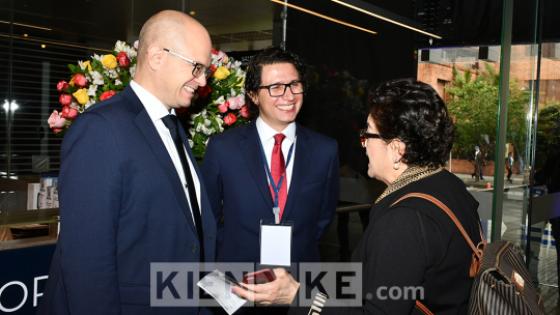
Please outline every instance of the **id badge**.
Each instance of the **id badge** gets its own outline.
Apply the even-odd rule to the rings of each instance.
[[[260,265],[279,266],[284,266],[289,267],[291,264],[291,250],[292,230],[293,226],[289,223],[282,223],[281,225],[275,224],[265,224],[261,222],[260,231]]]

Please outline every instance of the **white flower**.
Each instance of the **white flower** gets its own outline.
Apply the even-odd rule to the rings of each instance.
[[[208,128],[203,125],[201,129],[202,133],[208,136],[212,135],[214,133],[213,129],[209,128]]]
[[[102,56],[100,55],[95,54],[91,57],[94,59],[99,61],[100,63],[102,59]]]
[[[87,67],[86,63],[83,61],[79,60],[78,63],[79,66],[82,71],[85,71]]]
[[[124,41],[117,40],[114,47],[114,51],[118,52],[125,51],[128,46]]]
[[[104,83],[103,76],[97,71],[92,71],[90,73],[92,80],[92,84],[99,85],[103,85]]]
[[[188,139],[189,146],[192,148],[194,147],[194,142],[190,139]]]
[[[204,126],[208,127],[211,126],[211,122],[210,120],[206,118],[204,121]]]
[[[118,78],[118,74],[116,70],[115,69],[111,69],[106,71],[107,75],[112,79],[114,79]]]
[[[116,85],[122,85],[122,82],[118,79],[116,79],[114,83]]]
[[[129,46],[127,46],[124,51],[125,51],[130,59],[131,59],[137,56],[137,50],[134,49]]]
[[[221,96],[212,102],[212,104],[221,104],[225,102],[225,99],[223,95],[221,95]]]
[[[87,94],[90,96],[95,96],[96,94],[96,90],[97,92],[98,85],[94,84],[91,84],[88,89]]]
[[[130,68],[130,73],[133,78],[136,70],[136,64],[135,64],[131,67]]]

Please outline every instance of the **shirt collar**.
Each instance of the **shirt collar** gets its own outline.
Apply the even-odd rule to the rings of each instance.
[[[175,110],[172,108],[169,112],[163,103],[155,96],[139,84],[133,80],[129,83],[131,87],[138,97],[146,110],[151,120],[154,122],[170,114],[175,115]]]
[[[260,140],[263,144],[268,141],[274,137],[279,132],[271,127],[259,116],[256,120],[256,125]],[[295,142],[296,136],[296,123],[292,122],[283,130],[279,133],[283,133],[286,137],[286,139],[290,140],[291,142]]]

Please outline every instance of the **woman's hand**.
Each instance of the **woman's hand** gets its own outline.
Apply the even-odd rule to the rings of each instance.
[[[284,305],[292,303],[299,289],[300,284],[283,268],[277,268],[272,271],[274,271],[276,278],[274,281],[263,284],[259,284],[255,285],[251,284],[244,284],[244,288],[235,286],[232,290],[236,295],[260,305]]]

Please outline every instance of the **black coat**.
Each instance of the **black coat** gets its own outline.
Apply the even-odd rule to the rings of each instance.
[[[444,170],[411,183],[388,195],[373,206],[370,215],[370,223],[353,255],[353,260],[363,263],[363,285],[364,307],[357,313],[376,314],[405,314],[414,313],[415,299],[421,299],[435,314],[466,314],[472,281],[469,274],[472,251],[451,220],[441,209],[426,200],[415,198],[405,200],[391,207],[397,199],[410,192],[418,192],[430,194],[443,202],[454,212],[476,244],[480,241],[478,208],[478,203],[467,190],[463,182],[448,171]],[[389,291],[395,297],[400,291],[401,299],[390,299]],[[414,287],[423,290],[423,300],[420,291],[413,291]]]

